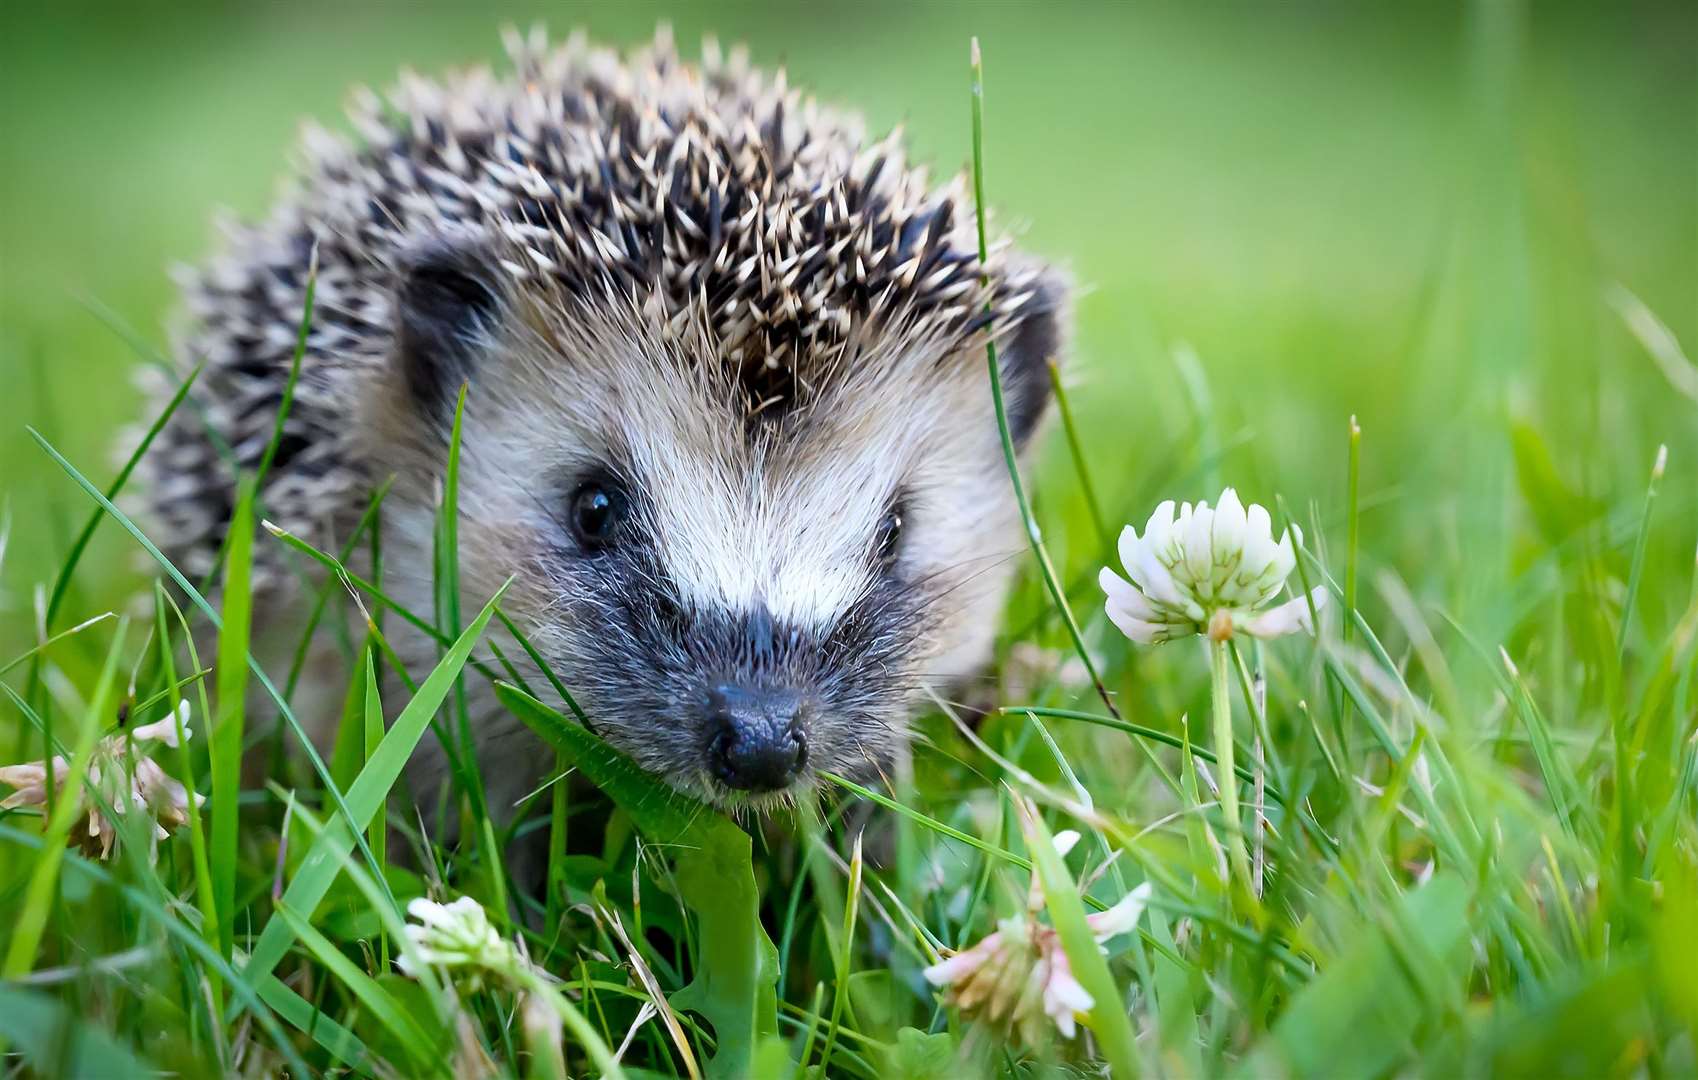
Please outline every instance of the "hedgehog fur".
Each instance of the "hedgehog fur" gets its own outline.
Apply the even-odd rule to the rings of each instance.
[[[462,601],[477,605],[512,576],[503,607],[592,712],[598,731],[645,766],[722,803],[729,794],[703,760],[726,749],[699,711],[748,685],[786,696],[809,770],[867,774],[902,752],[905,718],[933,681],[959,678],[984,661],[1019,540],[984,363],[986,342],[999,342],[1009,428],[1023,449],[1046,404],[1065,291],[1053,272],[998,245],[983,262],[961,178],[936,189],[905,157],[899,132],[866,145],[858,118],[823,106],[708,41],[698,65],[681,62],[666,32],[625,58],[575,37],[552,48],[541,33],[507,35],[513,74],[474,69],[437,81],[406,73],[390,94],[356,93],[347,137],[309,128],[297,177],[261,224],[226,226],[221,253],[183,278],[187,319],[177,356],[202,367],[192,407],[173,417],[147,461],[149,513],[162,548],[193,578],[215,568],[238,484],[275,447],[258,496],[269,520],[325,549],[342,546],[378,485],[394,482],[382,512],[386,591],[422,614],[432,611],[431,552],[456,396],[466,388],[458,544]],[[491,782],[524,788],[539,767],[522,730],[485,695],[472,704]],[[631,517],[617,554],[597,550],[567,519],[576,494],[613,490]],[[260,544],[255,587],[280,591],[294,575],[277,544]],[[392,637],[408,665],[431,663],[437,643],[400,626]],[[279,439],[273,437],[305,320],[299,378]],[[444,770],[442,754],[422,748],[414,770]]]
[[[203,269],[178,271],[190,328],[175,352],[201,366],[198,413],[169,427],[149,461],[152,509],[164,547],[191,576],[212,570],[231,513],[237,472],[256,468],[272,435],[303,317],[310,264],[316,259],[315,302],[299,381],[261,500],[272,520],[295,533],[328,538],[356,512],[375,481],[348,446],[350,375],[382,363],[393,339],[392,283],[396,256],[408,236],[445,227],[483,227],[506,244],[501,266],[518,280],[544,280],[573,295],[623,293],[679,333],[691,320],[706,328],[714,351],[700,360],[720,367],[751,413],[806,405],[832,377],[858,327],[869,322],[961,338],[1016,321],[1036,287],[1033,270],[1002,266],[996,250],[982,269],[962,177],[934,191],[923,167],[908,167],[899,130],[866,147],[859,119],[824,106],[751,67],[745,50],[705,41],[699,66],[681,63],[666,28],[627,61],[577,34],[553,49],[540,29],[505,35],[514,76],[477,68],[437,81],[406,72],[388,96],[357,90],[348,114],[355,138],[307,125],[300,172],[267,221],[253,228],[225,219],[223,250]]]

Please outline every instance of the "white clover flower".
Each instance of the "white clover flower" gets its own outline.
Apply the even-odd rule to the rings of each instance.
[[[487,975],[495,983],[516,992],[520,1023],[540,1075],[564,1076],[561,1043],[565,1028],[603,1070],[603,1075],[619,1075],[617,1060],[585,1017],[556,989],[553,978],[531,962],[517,943],[501,935],[477,900],[463,896],[446,904],[419,897],[407,904],[408,921],[403,928],[406,942],[396,962],[403,974],[416,979],[433,970],[461,975],[464,988],[477,989]],[[453,1076],[496,1076],[499,1072],[482,1045],[466,1010],[452,1005],[458,1047],[448,1067]]]
[[[184,739],[192,736],[189,702],[183,700],[176,711],[155,722],[102,738],[91,753],[85,774],[105,806],[88,805],[88,792],[82,783],[67,791],[69,765],[64,758],[0,767],[0,783],[17,789],[0,804],[0,810],[46,803],[50,769],[56,797],[72,797],[85,817],[84,828],[73,828],[70,835],[87,853],[108,859],[119,830],[114,815],[121,816],[133,810],[155,814],[153,837],[156,842],[188,822],[188,791],[143,751],[148,743],[157,742],[176,749],[180,722]],[[205,802],[204,795],[194,795],[196,806]]]
[[[408,903],[407,913],[414,921],[405,925],[405,932],[414,949],[417,960],[425,965],[444,968],[463,967],[509,972],[517,968],[518,958],[513,948],[491,924],[482,906],[473,898],[463,896],[447,905],[421,897]],[[405,974],[415,977],[420,973],[414,956],[404,951],[397,963]]]
[[[1261,505],[1243,506],[1233,488],[1224,489],[1215,509],[1205,502],[1181,504],[1176,520],[1173,500],[1163,501],[1149,518],[1142,537],[1129,525],[1121,533],[1118,552],[1131,583],[1106,566],[1099,574],[1099,583],[1107,595],[1106,612],[1112,622],[1134,642],[1152,644],[1201,633],[1220,643],[1239,632],[1267,639],[1311,628],[1310,605],[1318,612],[1328,597],[1323,587],[1269,609],[1267,605],[1280,593],[1295,565],[1294,540],[1301,544],[1302,532],[1293,524],[1276,543],[1269,515]]]
[[[1035,874],[1029,888],[1027,911],[998,922],[998,929],[976,944],[922,971],[930,984],[947,990],[947,1001],[965,1014],[1018,1030],[1027,1045],[1036,1045],[1042,1037],[1045,1017],[1065,1039],[1076,1034],[1076,1017],[1094,1007],[1094,999],[1072,973],[1070,963],[1055,928],[1036,919],[1043,906],[1042,891]],[[1141,916],[1152,891],[1149,882],[1142,883],[1109,909],[1085,916],[1099,947],[1113,937],[1132,931]],[[1068,830],[1054,836],[1056,850],[1064,856],[1080,838],[1078,833]]]

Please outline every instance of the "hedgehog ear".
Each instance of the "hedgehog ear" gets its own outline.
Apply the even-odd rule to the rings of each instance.
[[[1017,448],[1023,449],[1041,421],[1051,396],[1050,361],[1060,362],[1069,311],[1069,284],[1064,274],[1044,266],[1034,273],[1022,290],[1032,293],[1018,311],[1019,321],[998,342],[998,361],[1010,433]]]
[[[471,376],[502,302],[500,279],[491,260],[479,245],[442,242],[411,254],[401,263],[396,291],[397,329],[397,360],[400,375],[416,406],[425,414],[438,419],[453,410],[460,386]]]

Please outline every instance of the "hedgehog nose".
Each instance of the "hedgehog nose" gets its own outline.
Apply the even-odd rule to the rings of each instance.
[[[807,759],[807,745],[800,721],[802,695],[790,690],[757,690],[722,684],[707,694],[708,757],[711,770],[727,786],[740,791],[767,792],[783,789],[796,779]]]

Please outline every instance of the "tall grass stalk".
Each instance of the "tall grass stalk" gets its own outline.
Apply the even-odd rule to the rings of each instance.
[[[176,679],[173,639],[166,614],[172,607],[168,606],[163,586],[156,581],[154,587],[155,633],[161,669],[167,684],[166,708],[176,719],[178,743],[177,761],[178,779],[188,793],[187,808],[196,905],[201,914],[203,934],[209,946],[220,950],[226,935],[219,914],[222,909],[218,906],[217,891],[211,869],[210,849],[198,799],[196,778],[188,737],[179,713],[179,704],[183,701],[182,690]],[[209,975],[207,992],[214,1018],[222,1014],[223,986],[215,971]],[[201,691],[203,729],[209,715],[205,710],[205,692]],[[186,642],[193,659],[192,642]]]
[[[1347,530],[1344,587],[1344,603],[1348,613],[1357,610],[1357,583],[1360,548],[1360,482],[1361,428],[1353,414],[1348,422],[1348,471],[1346,505]],[[1346,618],[1342,632],[1344,641],[1348,644],[1354,636],[1354,620]]]
[[[251,579],[253,564],[255,482],[247,478],[239,485],[226,550],[222,616],[217,649],[217,714],[210,727],[212,820],[209,857],[214,879],[214,906],[216,911],[235,912],[239,833],[238,820],[249,669],[245,661],[248,654],[252,608]],[[234,946],[233,919],[219,923],[220,947],[226,959],[232,958]]]
[[[1102,510],[1090,473],[1088,462],[1074,418],[1070,399],[1060,367],[1054,358],[1048,358],[1046,365],[1060,420],[1090,516],[1105,557],[1114,547],[1113,536]]]
[[[1106,708],[1118,718],[1119,713],[1099,673],[1061,586],[1025,492],[1015,448],[1009,426],[995,341],[986,338],[987,369],[1004,457],[1017,505],[1046,587],[1067,628],[1075,649]],[[989,261],[983,174],[983,97],[982,64],[978,40],[974,38],[970,46],[973,183],[979,259],[982,266]],[[988,300],[985,313],[991,313]]]

